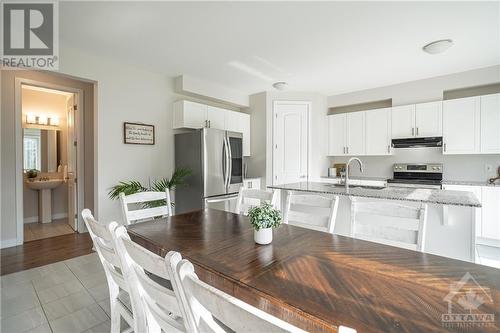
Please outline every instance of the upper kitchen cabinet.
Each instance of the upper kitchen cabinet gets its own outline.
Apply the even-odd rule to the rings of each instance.
[[[436,101],[438,102],[421,103],[415,105],[415,137],[435,137],[442,136],[442,101]]]
[[[415,105],[405,105],[403,106],[392,107],[392,138],[396,139],[401,138],[407,138],[414,137],[415,133]]]
[[[391,108],[383,108],[381,109],[371,110],[365,112],[365,139],[366,155],[391,155]]]
[[[347,125],[347,130],[346,151],[347,155],[365,155],[365,112],[353,112],[351,113],[347,113],[346,123]]]
[[[207,114],[208,106],[203,104],[193,102],[184,100],[174,102],[173,117],[173,129],[184,128],[190,128],[195,129],[199,128],[208,127],[207,118]]]
[[[472,154],[480,152],[480,113],[481,97],[470,97],[458,99],[448,100],[443,102],[443,154]]]
[[[442,101],[432,102],[392,107],[392,138],[396,139],[418,137],[429,137],[442,136]]]
[[[224,130],[225,128],[225,116],[226,112],[231,112],[224,109],[216,107],[211,106],[207,106],[207,116],[208,126],[206,127],[213,128]]]
[[[250,156],[250,115],[244,113],[228,110],[199,103],[183,100],[174,102],[173,123],[173,129],[197,129],[205,127],[214,128],[222,130],[226,130],[235,132],[239,132],[243,134],[243,156]]]
[[[480,147],[481,152],[486,154],[491,153],[500,153],[500,94],[484,95],[480,97]]]
[[[342,156],[346,155],[346,120],[347,116],[344,112],[344,114],[336,114],[327,116],[328,120],[328,156]]]
[[[329,115],[328,120],[329,131],[328,152],[329,156],[365,155],[365,112],[351,112],[353,113],[348,113]]]

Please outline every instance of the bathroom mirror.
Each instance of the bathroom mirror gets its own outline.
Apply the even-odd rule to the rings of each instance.
[[[23,139],[23,164],[24,170],[36,169],[42,172],[57,172],[57,168],[61,159],[61,132],[57,130],[53,130],[30,128],[24,128]]]

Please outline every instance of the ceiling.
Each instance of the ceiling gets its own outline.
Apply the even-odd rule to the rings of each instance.
[[[173,2],[104,2],[60,2],[60,43],[84,50],[89,53],[111,57],[142,68],[170,76],[185,74],[224,85],[249,94],[272,89],[271,84],[276,81],[288,81],[290,90],[319,92],[330,95],[388,85],[500,64],[500,2],[286,2],[221,2],[217,3]],[[421,47],[429,42],[445,38],[452,38],[456,44],[443,54],[431,55],[422,52]]]

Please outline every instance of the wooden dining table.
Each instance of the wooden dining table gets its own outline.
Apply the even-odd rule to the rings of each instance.
[[[266,312],[311,332],[336,332],[340,324],[363,332],[500,332],[500,270],[490,267],[332,234],[307,229],[284,224],[275,229],[272,244],[260,246],[254,242],[252,228],[246,216],[218,210],[206,209],[128,226],[128,231],[132,240],[163,257],[170,251],[178,251],[193,264],[200,279]]]

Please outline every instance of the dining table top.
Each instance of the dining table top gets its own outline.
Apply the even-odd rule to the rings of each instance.
[[[173,250],[192,262],[200,279],[246,302],[308,331],[335,332],[340,324],[364,332],[497,332],[500,328],[500,269],[376,243],[284,224],[273,230],[273,242],[267,246],[254,243],[252,228],[246,216],[212,209],[205,209],[127,226],[131,239],[161,256]]]

